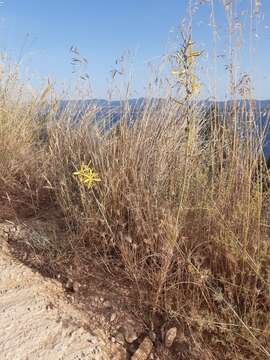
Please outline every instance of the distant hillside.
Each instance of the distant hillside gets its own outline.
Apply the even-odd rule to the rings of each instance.
[[[147,101],[149,104],[149,99],[144,98],[140,98],[136,99],[130,99],[128,103],[118,100],[110,101],[103,99],[75,100],[60,100],[60,112],[67,108],[72,108],[78,119],[88,110],[92,107],[97,107],[96,118],[99,119],[107,115],[110,115],[110,117],[113,121],[113,124],[119,120],[121,109],[123,109],[123,105],[128,105],[130,114],[133,115],[142,110]],[[270,109],[270,100],[255,100],[253,105],[258,113],[259,114],[264,115],[263,113],[268,109]],[[232,101],[225,102],[223,101],[219,101],[215,103],[211,101],[203,101],[199,103],[206,107],[210,107],[216,103],[218,107],[222,112],[225,107],[229,107],[233,104]],[[160,98],[154,98],[150,100],[153,104],[157,105],[162,103],[167,100]],[[242,107],[243,101],[241,100],[237,102],[239,107]],[[248,102],[245,105],[246,109],[249,110],[250,106]]]
[[[74,112],[74,123],[78,122],[85,113],[92,107],[96,107],[96,109],[94,121],[100,124],[102,128],[105,132],[120,120],[124,104],[129,107],[129,121],[132,122],[136,119],[138,115],[143,109],[148,99],[144,98],[137,98],[128,100],[128,104],[118,100],[110,101],[103,99],[75,100],[60,100],[60,112],[64,111],[68,109]],[[255,115],[259,128],[267,128],[264,144],[264,152],[267,159],[270,159],[270,130],[268,126],[270,106],[270,100],[254,100],[253,106],[255,106]],[[220,111],[224,111],[225,107],[229,107],[233,104],[232,101],[225,102],[223,101],[218,101],[216,103]],[[154,98],[150,101],[157,105],[167,100],[161,98]],[[207,108],[210,108],[215,103],[211,101],[204,101],[200,103]],[[242,99],[237,102],[240,108],[244,105]],[[245,105],[248,112],[250,108],[248,101]]]

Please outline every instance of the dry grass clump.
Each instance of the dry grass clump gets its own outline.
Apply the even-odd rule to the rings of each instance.
[[[160,337],[162,324],[176,323],[189,340],[190,356],[196,358],[192,348],[209,358],[243,358],[258,359],[269,358],[269,308],[270,304],[269,281],[270,248],[267,217],[268,193],[263,190],[258,162],[260,151],[255,151],[250,136],[243,136],[239,126],[233,126],[237,117],[226,123],[213,121],[210,127],[201,108],[194,104],[189,109],[187,129],[186,108],[171,100],[163,101],[157,110],[153,102],[147,103],[133,127],[128,125],[128,112],[122,115],[120,124],[101,136],[96,127],[85,119],[75,126],[69,126],[71,115],[67,110],[57,122],[48,120],[45,131],[38,122],[41,100],[15,104],[3,98],[1,108],[0,146],[1,160],[1,205],[20,216],[40,215],[49,209],[57,209],[71,240],[64,248],[69,254],[70,262],[76,256],[76,272],[80,275],[80,267],[97,260],[109,275],[131,287],[134,304],[141,310],[149,327]],[[90,187],[84,186],[73,174],[82,164],[90,164],[102,181]],[[57,248],[63,252],[62,240],[55,238],[54,253],[43,253],[52,269],[57,259]]]
[[[31,100],[24,98],[27,94],[24,85],[20,83],[17,72],[10,68],[9,75],[1,81],[0,92],[0,165],[0,204],[8,203],[13,216],[22,210],[24,215],[28,214],[33,215],[39,207],[41,201],[44,208],[46,195],[42,196],[45,192],[41,169],[42,165],[41,155],[43,151],[41,145],[42,123],[47,119],[42,119],[42,108],[44,107],[46,98],[46,91],[38,97],[31,95]],[[5,212],[2,217],[8,217]],[[0,216],[2,212],[0,209]]]
[[[184,37],[184,45],[176,54],[176,84],[181,88],[179,92],[174,90],[163,101],[146,100],[135,122],[131,125],[129,108],[125,102],[119,123],[107,132],[100,131],[95,121],[96,109],[91,106],[78,123],[72,106],[60,111],[57,102],[49,101],[50,85],[38,96],[31,95],[26,100],[17,76],[8,75],[0,85],[0,218],[46,217],[51,212],[57,215],[63,236],[55,237],[53,242],[42,248],[43,265],[53,276],[56,268],[72,268],[77,277],[84,276],[85,267],[101,266],[107,277],[130,289],[130,303],[139,310],[148,329],[156,333],[158,343],[162,338],[162,328],[176,325],[182,333],[182,341],[171,348],[172,357],[187,359],[270,359],[270,275],[269,206],[268,171],[265,167],[260,140],[254,136],[256,129],[252,98],[241,80],[233,91],[236,98],[238,92],[244,101],[238,105],[236,99],[221,113],[216,104],[207,112],[196,100],[195,92],[201,88],[196,73],[196,60],[202,53],[193,49],[191,37]],[[101,181],[85,184],[77,174],[82,165],[93,171]],[[41,244],[31,243],[31,249],[38,252]],[[182,92],[182,100],[177,97]]]

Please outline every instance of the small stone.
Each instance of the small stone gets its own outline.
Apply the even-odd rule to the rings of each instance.
[[[120,332],[118,332],[115,336],[116,342],[119,344],[123,345],[125,344],[125,340],[124,335]]]
[[[137,340],[138,336],[134,328],[134,327],[129,324],[126,324],[123,328],[123,332],[126,342],[130,344]]]
[[[116,317],[116,313],[112,313],[110,319],[111,322],[115,321]]]
[[[73,280],[72,279],[68,279],[68,280],[65,285],[65,288],[69,290],[73,290]]]
[[[149,337],[145,337],[145,338],[142,342],[139,347],[136,351],[131,358],[131,360],[147,360],[149,357],[151,353],[153,348],[153,344]]]
[[[174,328],[170,328],[166,333],[165,338],[165,346],[168,348],[170,348],[172,345],[177,335],[177,329],[176,327],[172,327]]]
[[[80,284],[76,281],[74,281],[73,286],[74,293],[75,292],[79,292],[80,288]]]
[[[103,304],[104,308],[111,308],[112,306],[110,301],[106,300]]]

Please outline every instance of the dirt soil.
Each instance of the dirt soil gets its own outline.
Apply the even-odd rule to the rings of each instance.
[[[86,314],[77,307],[67,301],[63,287],[56,281],[44,278],[38,273],[21,263],[11,255],[8,247],[0,235],[0,360],[36,360],[40,359],[65,360],[93,359],[98,360],[120,359],[124,357],[109,340],[106,330],[101,328],[99,324],[94,321],[91,312]]]

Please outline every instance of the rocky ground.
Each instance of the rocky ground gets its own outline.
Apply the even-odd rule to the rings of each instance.
[[[86,311],[76,298],[67,292],[67,287],[72,289],[73,293],[77,293],[79,285],[71,281],[66,286],[55,280],[49,279],[24,264],[14,256],[14,250],[8,239],[12,231],[14,235],[31,236],[29,232],[11,223],[0,223],[0,356],[0,360],[50,360],[77,360],[81,359],[94,360],[107,360],[111,359],[120,360],[137,360],[160,359],[154,352],[155,334],[150,335],[143,331],[143,327],[133,319],[131,315],[123,312],[106,292],[101,295],[94,295],[89,297],[89,305]],[[176,329],[170,329],[165,339],[169,348],[176,337]]]
[[[90,330],[91,319],[78,309],[66,300],[61,286],[55,282],[44,278],[2,251],[0,257],[0,358],[4,360],[19,360],[50,359],[55,360],[66,359],[70,360],[89,359],[105,360],[112,359],[113,348],[107,337],[106,331],[93,324]]]

